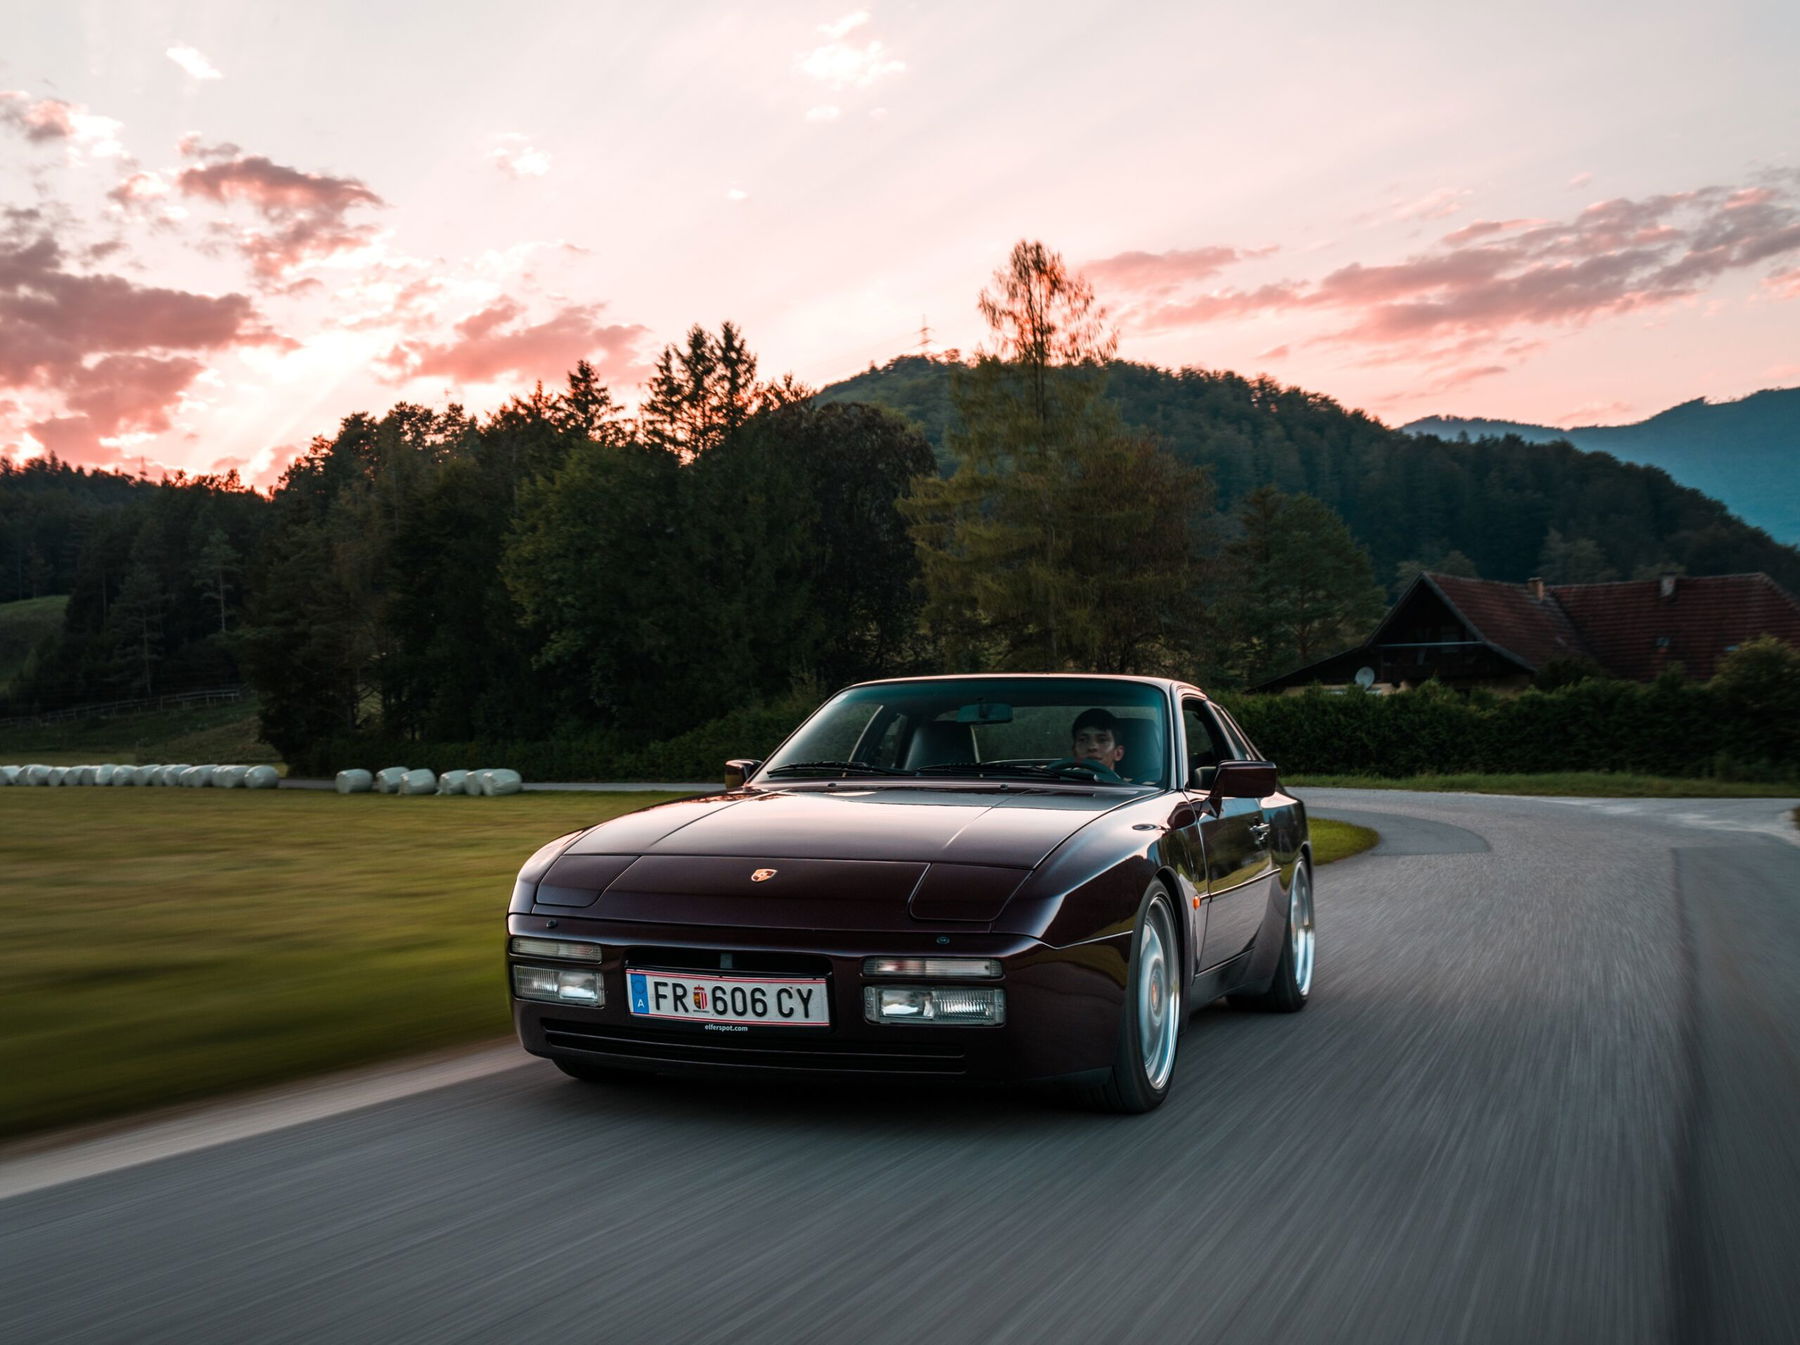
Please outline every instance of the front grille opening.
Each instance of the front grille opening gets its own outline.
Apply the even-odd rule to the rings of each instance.
[[[826,975],[831,971],[831,960],[825,956],[781,951],[744,951],[733,949],[704,949],[648,946],[627,948],[625,952],[625,966],[631,968],[682,971]],[[730,958],[730,968],[723,967],[725,957]]]
[[[858,1042],[813,1038],[773,1040],[767,1036],[700,1040],[689,1036],[624,1030],[569,1020],[545,1019],[542,1024],[546,1044],[555,1049],[585,1051],[650,1063],[719,1065],[755,1069],[799,1070],[841,1073],[900,1073],[953,1077],[965,1074],[965,1050],[953,1044]]]

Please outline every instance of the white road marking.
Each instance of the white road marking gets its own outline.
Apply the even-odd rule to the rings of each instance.
[[[76,1132],[19,1142],[0,1150],[0,1200],[107,1173],[256,1136],[532,1064],[514,1042],[408,1062],[389,1063],[293,1085],[84,1139]]]

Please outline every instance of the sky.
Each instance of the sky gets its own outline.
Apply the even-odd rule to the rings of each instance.
[[[265,487],[314,436],[400,400],[485,411],[588,358],[628,405],[659,350],[696,324],[738,323],[763,367],[820,386],[909,352],[973,352],[986,336],[975,301],[1016,240],[1040,239],[1090,279],[1129,360],[1269,375],[1398,424],[1434,412],[1564,425],[1631,422],[1677,402],[1800,384],[1800,11],[1790,0],[1516,2],[1503,7],[1315,0],[1098,6],[1060,0],[843,4],[401,3],[327,0],[296,6],[109,0],[0,3],[0,454],[137,470],[237,471]]]

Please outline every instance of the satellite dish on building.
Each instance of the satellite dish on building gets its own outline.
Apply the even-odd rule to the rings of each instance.
[[[1355,683],[1365,690],[1369,689],[1373,684],[1376,678],[1375,672],[1371,667],[1365,666],[1358,669],[1354,676]]]

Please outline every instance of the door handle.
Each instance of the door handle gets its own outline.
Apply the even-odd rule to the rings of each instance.
[[[1271,825],[1266,822],[1250,824],[1249,831],[1254,840],[1260,844],[1267,842],[1271,831]]]

